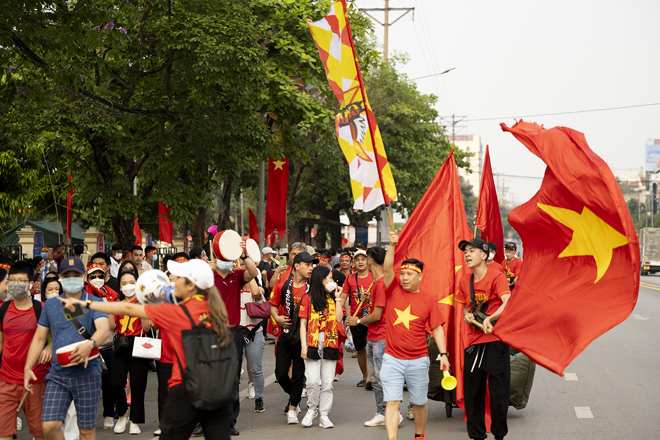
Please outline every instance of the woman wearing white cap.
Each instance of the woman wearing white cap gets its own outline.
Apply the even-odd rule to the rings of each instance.
[[[168,271],[177,278],[173,295],[179,303],[178,305],[167,303],[155,305],[146,305],[118,302],[114,303],[86,302],[73,299],[61,299],[69,309],[74,309],[76,303],[80,303],[84,307],[119,315],[128,315],[151,320],[155,326],[166,330],[171,343],[184,371],[187,366],[182,341],[182,331],[190,330],[192,326],[184,307],[198,326],[201,324],[214,330],[220,347],[225,347],[231,343],[227,322],[227,311],[218,291],[214,285],[213,273],[208,264],[200,260],[192,260],[184,263],[169,261],[167,265]],[[232,407],[231,402],[215,410],[199,410],[192,406],[183,382],[179,363],[175,361],[169,385],[169,392],[160,426],[163,440],[187,440],[198,422],[202,424],[205,439],[229,439],[229,435]]]

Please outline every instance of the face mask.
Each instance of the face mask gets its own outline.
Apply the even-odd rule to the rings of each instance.
[[[41,254],[42,259],[46,260],[45,259],[47,258],[48,254],[43,252]]]
[[[157,261],[158,263],[158,256],[156,255],[155,254],[152,258],[152,262],[156,263]]]
[[[9,298],[6,293],[2,292],[0,292],[0,302],[5,302],[10,299]]]
[[[61,281],[62,287],[65,292],[69,294],[74,294],[82,290],[84,285],[83,278],[81,277],[71,277],[69,278],[63,278]]]
[[[21,299],[25,297],[28,293],[28,285],[20,283],[9,283],[7,286],[7,291],[9,296],[17,299]]]
[[[135,284],[127,284],[121,288],[122,293],[127,297],[131,297],[134,296],[135,292],[136,286]]]
[[[494,260],[495,255],[494,253],[490,253],[488,259],[489,260],[491,261]]]
[[[218,260],[216,263],[216,267],[221,271],[223,272],[230,271],[233,267],[233,262],[229,261],[224,261]]]
[[[515,254],[511,253],[506,253],[505,255],[507,259],[510,259],[514,258]]]
[[[96,288],[99,289],[104,285],[105,281],[104,279],[100,278],[101,279],[97,278],[91,280],[88,282]]]
[[[114,256],[115,260],[119,261],[120,259],[121,261],[122,255],[121,253],[120,253],[115,253]]]
[[[325,288],[326,292],[331,293],[336,290],[337,285],[336,282],[332,281],[325,284]]]

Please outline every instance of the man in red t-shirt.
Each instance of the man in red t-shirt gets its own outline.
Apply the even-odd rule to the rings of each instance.
[[[393,266],[396,246],[399,239],[397,232],[393,230],[390,234],[390,245],[385,256],[383,270],[386,293],[385,320],[386,346],[380,376],[383,388],[383,398],[386,403],[385,418],[386,431],[389,439],[396,439],[400,420],[399,406],[403,397],[404,380],[409,392],[409,399],[413,406],[415,425],[415,436],[423,436],[428,415],[427,404],[430,361],[428,355],[426,328],[430,328],[440,351],[440,369],[450,369],[444,331],[441,326],[443,321],[438,302],[431,294],[419,290],[424,263],[414,258],[408,259],[403,262],[400,269],[400,278],[396,276]]]
[[[0,367],[0,438],[10,438],[17,435],[16,410],[25,392],[24,385],[24,369],[30,345],[37,327],[38,319],[36,313],[41,311],[40,303],[37,304],[38,310],[34,308],[35,302],[29,293],[34,273],[31,264],[21,261],[13,264],[9,271],[8,280],[8,289],[14,300],[4,303],[0,310],[0,315],[4,315],[0,324],[0,351],[3,355]],[[23,406],[29,428],[29,433],[37,439],[44,437],[41,420],[45,389],[45,379],[52,354],[52,344],[48,344],[42,351],[37,364],[32,370],[37,378]]]
[[[301,345],[299,331],[300,324],[298,318],[300,300],[307,294],[309,279],[314,265],[318,264],[318,260],[312,258],[307,251],[298,253],[294,258],[291,275],[282,283],[277,283],[273,291],[269,302],[271,306],[271,315],[278,325],[283,328],[278,340],[275,373],[276,377],[281,387],[289,396],[289,402],[286,408],[288,424],[299,424],[298,415],[299,410],[298,406],[301,399],[305,374],[305,365],[301,355]],[[290,366],[292,375],[290,379],[288,375]],[[280,315],[280,306],[282,306],[283,315]]]
[[[461,241],[458,247],[465,253],[464,257],[467,267],[473,271],[460,279],[455,299],[457,306],[462,303],[465,322],[468,326],[468,347],[465,351],[463,377],[465,406],[468,434],[471,439],[483,439],[487,438],[485,420],[486,385],[490,394],[491,431],[496,439],[503,439],[508,432],[507,421],[507,413],[509,404],[510,372],[509,347],[496,336],[492,334],[493,325],[503,312],[511,295],[506,277],[500,270],[494,270],[491,265],[486,264],[488,253],[488,244],[476,237],[468,241]],[[475,325],[475,314],[477,310],[486,314],[481,328]]]
[[[522,261],[516,257],[517,245],[513,242],[509,242],[504,245],[505,258],[506,258],[503,264],[505,276],[508,278],[509,286],[512,291],[520,274],[520,271],[522,267]]]
[[[245,265],[246,269],[240,269],[234,270],[234,263],[230,261],[225,261],[214,257],[209,264],[214,273],[214,283],[226,307],[228,316],[228,324],[231,329],[239,360],[243,359],[243,352],[245,344],[243,334],[241,330],[240,321],[241,291],[243,285],[248,283],[257,276],[259,272],[254,261],[249,257],[245,251],[245,241],[241,241],[240,245],[244,252],[240,257]],[[230,431],[231,435],[238,435],[239,433],[235,427],[238,416],[240,412],[240,400],[236,399],[233,405],[233,411]],[[240,368],[238,372],[240,379]]]
[[[360,318],[365,318],[369,313],[370,305],[369,301],[370,295],[370,291],[373,286],[373,276],[369,271],[367,265],[367,253],[363,250],[359,250],[355,252],[354,261],[356,272],[348,276],[343,286],[343,291],[341,301],[345,310],[350,310],[350,317],[356,316]],[[357,352],[358,363],[363,376],[362,380],[356,385],[359,387],[366,387],[371,390],[373,385],[369,382],[369,373],[366,350],[368,329],[365,324],[351,325],[351,332],[355,349]],[[362,301],[362,306],[358,307],[363,296],[368,302]]]

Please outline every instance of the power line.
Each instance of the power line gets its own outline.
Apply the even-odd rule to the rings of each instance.
[[[512,178],[528,179],[537,180],[542,180],[543,178],[544,177],[531,176],[513,175],[498,173],[492,173],[495,175],[503,177]]]
[[[469,119],[470,122],[479,121],[500,120],[504,119],[521,118],[525,118],[545,116],[563,115],[568,114],[573,114],[595,112],[607,111],[624,109],[646,107],[652,106],[656,106],[660,105],[660,101],[659,103],[654,103],[631,105],[627,106],[611,107],[594,109],[584,110],[570,111],[550,113],[523,115],[510,116],[494,117],[485,118]]]

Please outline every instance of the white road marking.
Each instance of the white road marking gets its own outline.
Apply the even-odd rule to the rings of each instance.
[[[564,373],[564,377],[566,381],[578,381],[578,378],[576,373]]]
[[[638,314],[632,314],[631,317],[637,320],[641,320],[644,321],[649,319],[649,317],[645,317]]]
[[[273,374],[265,378],[265,380],[264,387],[268,386],[273,383],[274,383],[275,379],[275,374]],[[245,390],[241,391],[239,395],[239,400],[242,401],[246,399],[247,399],[248,394],[246,388]]]
[[[590,407],[575,407],[574,410],[575,408],[576,417],[580,419],[583,418],[594,418],[593,414],[590,409]]]

